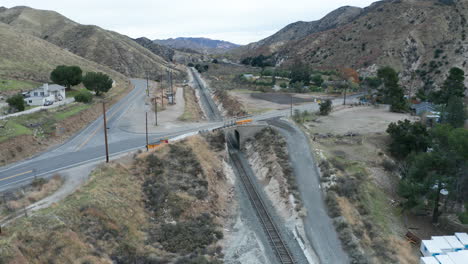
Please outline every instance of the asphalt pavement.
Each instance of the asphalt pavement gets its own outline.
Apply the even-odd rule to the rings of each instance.
[[[5,166],[0,168],[0,191],[24,184],[36,177],[46,177],[65,169],[100,160],[105,160],[105,154],[103,126],[103,118],[101,116],[74,136],[61,145],[52,148],[29,159]],[[134,103],[141,103],[146,95],[146,80],[133,79],[132,82],[135,87],[127,96],[106,111],[109,143],[109,155],[113,156],[139,149],[145,148],[146,144],[146,138],[145,134],[139,133],[132,133],[121,130],[117,126],[119,119],[129,108]],[[215,115],[214,120],[222,120],[196,124],[190,124],[185,127],[153,133],[149,135],[149,142],[156,142],[164,138],[173,138],[188,133],[217,128],[224,126],[224,121]],[[277,110],[250,117],[255,121],[265,120],[271,118],[285,116],[289,116],[290,110]],[[314,103],[304,105],[296,106],[295,109],[314,111],[318,110],[318,104]],[[340,100],[335,100],[334,104],[340,103]]]

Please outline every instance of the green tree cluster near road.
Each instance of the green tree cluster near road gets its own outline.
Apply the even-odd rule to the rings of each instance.
[[[413,123],[406,120],[390,124],[387,130],[391,137],[390,152],[403,164],[401,172],[402,176],[399,186],[399,194],[405,199],[404,208],[408,209],[424,207],[427,200],[432,207],[432,220],[436,224],[441,213],[440,206],[442,198],[442,191],[448,191],[447,201],[443,204],[465,204],[468,200],[468,130],[461,128],[455,128],[448,124],[438,125],[429,131],[421,123]],[[448,211],[450,206],[443,208]]]
[[[50,79],[55,83],[64,86],[68,89],[81,83],[82,81],[82,71],[80,67],[76,66],[70,66],[60,65],[53,70],[50,75]]]
[[[112,88],[113,80],[107,75],[103,73],[99,72],[88,72],[83,78],[83,83],[85,87],[89,90],[95,91],[97,96],[98,94],[107,92]]]
[[[17,94],[11,97],[6,100],[10,107],[18,111],[24,111],[26,106],[26,104],[22,95],[23,94]]]
[[[194,66],[196,70],[200,73],[201,73],[205,72],[209,70],[209,65],[205,65],[197,64]]]
[[[78,102],[87,103],[91,103],[93,98],[93,95],[86,89],[84,89],[79,92],[79,93],[74,96],[75,101]]]
[[[80,67],[76,66],[70,66],[60,65],[54,69],[51,73],[50,78],[54,83],[65,86],[69,89],[73,86],[79,85],[81,82],[88,90],[95,91],[96,95],[107,92],[112,88],[113,80],[107,75],[103,73],[99,72],[87,72],[84,76]],[[81,100],[88,101],[89,94],[81,93],[78,97],[80,101]]]
[[[383,99],[385,103],[390,104],[390,110],[393,112],[404,112],[408,110],[408,104],[404,96],[404,91],[402,87],[398,84],[399,80],[398,74],[393,68],[389,67],[386,67],[379,69],[377,75],[379,79],[381,79],[384,85],[383,89],[379,92],[383,95]]]
[[[320,106],[319,111],[320,115],[327,115],[331,112],[332,108],[332,101],[329,99],[326,100],[321,102],[320,101],[319,108]]]

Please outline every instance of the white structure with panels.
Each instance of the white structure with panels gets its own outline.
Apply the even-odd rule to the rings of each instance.
[[[422,240],[420,250],[423,256],[420,260],[420,264],[468,264],[468,234],[464,233],[455,233],[455,236],[435,236],[431,237],[431,240]]]

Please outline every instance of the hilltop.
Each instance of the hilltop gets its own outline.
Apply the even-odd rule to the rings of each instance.
[[[124,81],[126,77],[106,67],[85,59],[70,52],[60,48],[46,41],[28,34],[18,32],[8,25],[0,22],[0,37],[3,41],[0,41],[0,75],[2,78],[23,80],[41,82],[45,82],[49,81],[50,72],[58,65],[76,65],[81,67],[85,71],[100,71],[108,74],[118,81]]]
[[[446,0],[386,0],[377,2],[366,8],[344,7],[332,12],[320,20],[311,22],[297,22],[287,26],[272,36],[232,51],[240,59],[262,54],[272,56],[277,65],[286,66],[297,60],[302,60],[312,67],[319,69],[334,69],[342,67],[349,67],[357,70],[364,76],[374,74],[378,67],[388,65],[397,69],[401,74],[403,83],[431,89],[435,84],[430,80],[434,80],[436,86],[444,78],[444,74],[452,67],[459,67],[467,70],[466,65],[467,58],[464,54],[468,43],[466,39],[466,22],[468,3],[464,1]]]
[[[222,53],[235,48],[239,47],[239,45],[225,41],[219,40],[214,40],[206,38],[189,38],[181,37],[179,38],[172,38],[164,40],[154,40],[154,42],[163,45],[176,49],[180,49],[184,50],[189,49],[194,50],[201,53],[208,54],[213,54]]]
[[[40,10],[22,6],[7,9],[7,8],[0,9],[0,22],[7,24],[17,31],[37,37],[47,41],[84,58],[109,67],[127,76],[134,77],[143,77],[148,69],[156,71],[161,71],[167,68],[168,64],[166,60],[145,48],[126,36],[91,25],[82,25],[67,18],[56,12],[52,11]]]

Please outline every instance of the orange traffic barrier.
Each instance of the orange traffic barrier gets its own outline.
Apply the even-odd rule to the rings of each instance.
[[[237,126],[238,125],[241,125],[253,122],[253,119],[244,119],[246,120],[242,120],[236,121]]]

